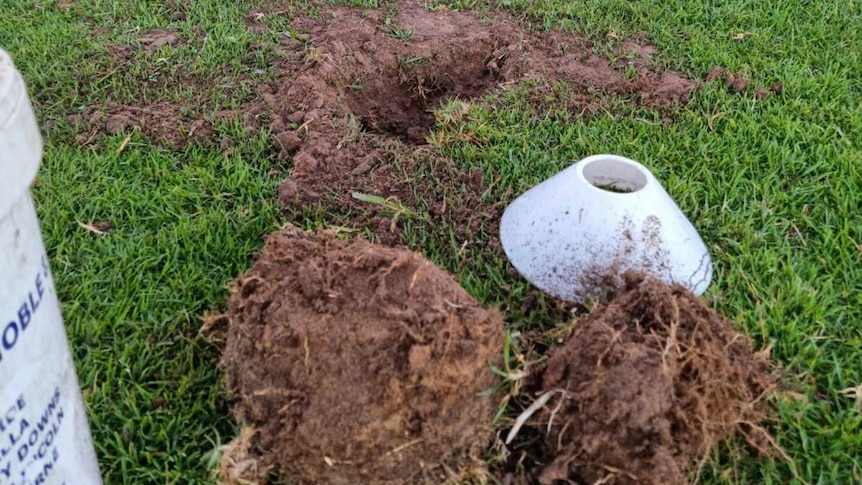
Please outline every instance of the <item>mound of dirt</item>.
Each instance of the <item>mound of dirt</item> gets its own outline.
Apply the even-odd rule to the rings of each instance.
[[[291,36],[282,36],[278,45],[262,39],[257,48],[267,55],[249,56],[248,67],[271,69],[269,82],[242,71],[204,80],[180,66],[163,66],[140,80],[143,95],[134,103],[110,101],[86,107],[66,119],[79,130],[78,141],[88,145],[102,134],[140,130],[145,136],[180,149],[190,143],[219,146],[227,153],[234,142],[217,128],[227,119],[237,119],[253,131],[267,130],[273,134],[273,154],[283,160],[291,160],[294,166],[279,193],[280,204],[292,215],[308,211],[327,213],[331,223],[372,230],[381,243],[398,243],[404,225],[378,207],[353,198],[354,191],[376,195],[428,216],[426,220],[436,226],[451,222],[465,240],[478,240],[477,233],[493,233],[498,208],[480,199],[492,185],[493,172],[477,179],[473,172],[458,168],[426,143],[436,122],[453,123],[468,115],[470,99],[520,86],[541,118],[564,110],[577,117],[600,112],[621,99],[637,105],[659,109],[667,120],[677,105],[685,102],[698,83],[651,62],[656,51],[642,36],[622,42],[612,58],[601,54],[580,34],[531,31],[504,12],[487,12],[482,18],[470,12],[431,11],[419,0],[404,0],[376,9],[325,6],[318,18],[292,18]],[[111,47],[116,70],[123,70],[141,55],[153,55],[145,46],[179,42],[174,31],[152,31],[133,45]],[[255,32],[262,32],[272,18],[285,15],[284,5],[270,1],[267,7],[250,12],[243,21]],[[231,91],[226,86],[254,86],[255,95],[237,101],[236,110],[225,110]],[[158,96],[176,85],[195,87],[181,104]],[[465,101],[460,108],[451,109],[437,121],[434,111],[454,99]],[[469,131],[454,135],[456,140],[481,143]],[[569,86],[564,95],[551,87],[559,82]],[[183,41],[203,42],[202,38]]]
[[[549,429],[545,442],[550,462],[539,475],[540,483],[547,485],[557,480],[579,480],[589,483],[628,484],[685,484],[688,470],[700,460],[701,465],[717,443],[739,433],[753,446],[762,451],[769,449],[770,437],[758,425],[766,416],[764,396],[774,388],[775,378],[765,353],[755,353],[749,340],[731,323],[681,286],[668,286],[651,279],[629,276],[626,290],[607,305],[594,311],[585,321],[578,323],[572,335],[552,353],[542,376],[542,391],[553,394],[541,414],[542,430]]]
[[[267,111],[273,118],[274,132],[291,124],[307,123],[308,132],[328,131],[326,120],[353,115],[367,131],[393,136],[412,143],[422,143],[436,119],[430,111],[451,98],[468,99],[530,79],[543,85],[564,82],[577,86],[582,94],[597,92],[615,96],[628,96],[633,102],[652,107],[685,101],[697,84],[677,72],[658,70],[650,66],[649,59],[656,50],[630,41],[624,44],[620,57],[630,61],[636,75],[626,74],[625,66],[593,53],[592,47],[583,37],[559,32],[539,33],[527,31],[505,13],[492,13],[490,21],[479,20],[473,13],[429,11],[423,1],[403,0],[397,5],[397,15],[390,17],[387,9],[336,8],[319,20],[299,19],[294,24],[309,35],[306,55],[287,59],[281,68],[296,78],[285,77],[274,83],[272,93],[263,93]],[[336,136],[331,142],[345,141]]]
[[[295,24],[309,35],[307,54],[287,59],[282,69],[292,74],[274,83],[270,92],[262,92],[264,102],[258,111],[272,118],[272,131],[299,142],[288,144],[285,155],[292,154],[296,165],[289,183],[298,199],[281,198],[285,204],[314,202],[325,187],[339,187],[340,179],[355,172],[370,173],[375,161],[382,162],[381,150],[388,136],[411,144],[423,144],[436,120],[432,111],[451,99],[467,100],[532,79],[542,88],[561,81],[576,86],[582,106],[571,100],[571,109],[579,109],[596,100],[595,93],[628,97],[635,103],[655,107],[685,101],[697,84],[678,73],[651,69],[648,61],[654,50],[627,43],[637,75],[632,77],[607,58],[595,55],[584,38],[572,34],[528,32],[504,13],[494,13],[491,22],[483,22],[470,12],[431,12],[419,1],[400,1],[397,14],[389,19],[385,10],[337,8],[317,21],[302,19]],[[363,131],[383,136],[361,136]],[[299,125],[298,133],[289,132]]]
[[[348,243],[326,234],[310,235],[292,227],[269,237],[262,255],[251,270],[238,280],[226,315],[229,326],[223,358],[228,387],[237,399],[234,409],[238,421],[252,428],[233,449],[242,456],[227,456],[224,462],[248,471],[259,481],[271,467],[290,484],[407,484],[440,483],[454,474],[477,465],[480,452],[491,438],[491,421],[496,403],[490,395],[479,395],[496,385],[490,367],[499,357],[503,338],[503,322],[499,312],[482,308],[447,274],[413,252],[377,246],[363,241]]]
[[[650,61],[655,49],[631,41],[624,43],[619,57],[630,61],[636,76],[627,75],[625,66],[593,53],[592,46],[581,36],[556,32],[537,33],[526,30],[508,15],[497,11],[484,21],[472,13],[429,11],[421,1],[399,1],[396,16],[387,9],[336,8],[317,20],[299,19],[293,24],[309,36],[300,54],[298,42],[279,68],[285,75],[260,92],[262,101],[249,111],[254,119],[268,119],[282,158],[292,158],[294,168],[279,190],[279,202],[290,213],[321,209],[348,226],[371,228],[382,243],[398,243],[402,226],[384,211],[352,196],[357,192],[376,195],[424,216],[435,228],[449,223],[463,240],[483,241],[496,250],[496,223],[500,207],[482,200],[496,174],[464,171],[425,144],[435,122],[457,122],[469,112],[469,100],[490,92],[500,92],[530,79],[529,96],[537,106],[552,95],[551,86],[562,81],[572,88],[563,106],[572,113],[598,112],[606,99],[623,97],[638,105],[662,108],[686,101],[698,84],[675,72],[656,69]],[[447,114],[435,114],[434,110],[446,105]]]

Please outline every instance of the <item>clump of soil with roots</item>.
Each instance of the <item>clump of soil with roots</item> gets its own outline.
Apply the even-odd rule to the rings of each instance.
[[[228,325],[223,359],[229,391],[236,397],[235,416],[247,428],[223,457],[222,478],[224,483],[265,483],[270,470],[291,484],[437,484],[481,471],[481,452],[492,436],[491,420],[498,402],[489,391],[497,384],[491,366],[498,361],[504,332],[500,312],[481,307],[452,277],[413,252],[375,245],[361,240],[349,243],[327,234],[313,235],[291,228],[270,235],[259,261],[236,283],[225,318]]]
[[[670,286],[639,275],[627,275],[626,288],[614,299],[577,323],[574,330],[561,346],[553,350],[536,384],[538,399],[524,417],[532,413],[533,432],[541,433],[547,462],[537,475],[543,485],[569,480],[573,483],[644,484],[685,484],[693,466],[697,473],[718,443],[739,434],[756,449],[767,453],[778,448],[760,424],[768,415],[765,399],[774,388],[776,376],[765,353],[754,352],[751,342],[735,326],[682,286]]]

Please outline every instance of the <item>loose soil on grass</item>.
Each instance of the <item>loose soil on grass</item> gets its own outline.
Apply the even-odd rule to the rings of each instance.
[[[268,115],[283,157],[291,157],[295,166],[278,193],[282,206],[295,213],[319,207],[331,215],[344,214],[351,225],[371,227],[383,242],[398,241],[399,225],[380,219],[381,210],[353,197],[355,191],[393,199],[412,211],[427,214],[434,225],[449,224],[463,235],[491,234],[489,245],[496,250],[496,222],[500,207],[482,199],[495,174],[464,173],[426,144],[436,121],[445,123],[468,115],[470,99],[512,88],[530,79],[525,94],[536,101],[546,99],[555,83],[567,83],[573,91],[564,108],[579,114],[599,107],[607,99],[625,98],[636,104],[663,109],[686,101],[696,84],[678,73],[651,68],[649,58],[655,50],[626,43],[637,75],[628,79],[623,66],[615,66],[609,59],[594,55],[585,39],[574,34],[528,32],[505,14],[495,13],[485,22],[468,12],[429,12],[421,2],[401,1],[396,15],[387,21],[386,11],[339,8],[319,20],[299,19],[294,24],[309,37],[306,54],[286,63],[285,69],[295,75],[274,82],[269,93],[264,91],[259,113]],[[446,115],[433,111],[445,105]]]
[[[473,467],[481,468],[480,452],[491,438],[491,420],[498,401],[486,392],[497,383],[490,368],[499,358],[504,333],[500,312],[482,308],[450,276],[415,253],[359,241],[348,243],[327,234],[310,235],[293,227],[271,235],[258,262],[236,282],[226,316],[228,328],[223,359],[229,389],[236,398],[234,410],[237,420],[248,428],[223,457],[222,476],[225,483],[265,483],[268,470],[295,484],[438,484],[459,474],[469,475]]]
[[[723,81],[728,88],[737,93],[742,93],[751,88],[751,84],[748,78],[740,72],[734,72],[728,69],[716,65],[705,77],[705,82]],[[758,86],[753,89],[757,97],[762,100],[769,98],[772,94],[781,95],[783,91],[783,83],[775,83],[769,88]]]
[[[533,436],[544,444],[544,465],[537,474],[540,484],[547,485],[570,479],[578,483],[636,484],[686,484],[688,473],[706,460],[717,443],[739,434],[757,450],[769,452],[773,441],[759,425],[767,416],[766,397],[773,389],[777,379],[765,352],[755,353],[749,340],[729,321],[681,286],[669,286],[642,276],[628,275],[624,292],[577,323],[572,335],[553,352],[535,384],[537,394],[551,397],[535,418]]]
[[[420,1],[399,1],[395,16],[388,9],[332,8],[321,13],[318,20],[297,17],[292,24],[303,40],[285,37],[273,54],[272,81],[257,85],[258,98],[243,100],[233,112],[213,105],[207,91],[247,82],[240,73],[219,80],[193,79],[181,68],[169,73],[148,73],[147,86],[174,86],[179,82],[195,86],[198,95],[184,107],[156,98],[135,106],[115,101],[89,107],[69,118],[81,128],[80,142],[91,142],[100,132],[117,133],[139,128],[149,137],[180,148],[191,142],[216,145],[229,152],[232,142],[215,129],[219,121],[237,117],[251,129],[271,131],[275,156],[293,162],[293,169],[279,191],[279,201],[290,215],[325,211],[333,224],[370,229],[381,243],[399,243],[405,218],[393,217],[392,212],[353,197],[355,192],[380,196],[423,216],[428,226],[452,228],[461,238],[483,241],[496,252],[496,222],[502,197],[487,197],[496,174],[460,170],[426,143],[436,120],[434,110],[456,98],[466,102],[454,113],[458,119],[468,115],[470,99],[515,88],[521,89],[540,117],[561,109],[579,117],[602,112],[605,105],[620,99],[662,111],[668,118],[698,85],[680,73],[657,68],[651,60],[656,51],[642,35],[622,43],[613,60],[594,53],[591,44],[579,34],[528,31],[506,13],[494,12],[481,19],[469,12],[431,12]],[[114,48],[119,67],[134,61],[133,54],[180,41],[172,30],[146,32],[135,49]],[[261,32],[267,18],[284,10],[277,3],[237,20]],[[470,133],[462,133],[459,141],[476,141]],[[567,86],[563,97],[553,87],[561,83]]]

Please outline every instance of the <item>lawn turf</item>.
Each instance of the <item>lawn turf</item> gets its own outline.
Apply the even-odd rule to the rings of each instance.
[[[602,116],[537,118],[525,104],[513,98],[474,104],[464,122],[437,129],[470,131],[476,141],[440,145],[459,164],[496,171],[502,176],[493,194],[518,193],[576,160],[595,153],[616,153],[641,161],[655,173],[707,241],[716,263],[714,283],[706,297],[761,344],[769,344],[796,384],[798,397],[777,400],[781,421],[770,427],[804,481],[811,483],[849,483],[862,480],[862,408],[842,391],[862,384],[862,52],[862,3],[842,0],[764,2],[740,1],[504,0],[497,2],[467,1],[429,2],[430,7],[489,9],[493,4],[509,10],[534,28],[561,28],[587,33],[602,53],[629,36],[645,31],[660,50],[659,62],[700,79],[716,64],[745,74],[756,87],[783,83],[782,93],[760,101],[751,89],[739,95],[716,82],[705,85],[669,125],[652,111],[634,110],[621,102]],[[187,65],[195,75],[267,79],[272,51],[251,49],[253,43],[277,43],[293,14],[320,10],[298,2],[287,2],[283,15],[267,19],[272,28],[265,34],[253,34],[242,23],[255,1],[192,2],[179,20],[165,2],[137,0],[64,2],[20,0],[0,3],[0,46],[9,50],[25,77],[45,131],[46,155],[35,193],[106,484],[211,483],[212,452],[235,434],[220,385],[217,353],[197,334],[202,315],[223,305],[227,282],[248,267],[265,234],[283,222],[273,204],[275,188],[289,166],[275,162],[267,134],[247,135],[229,122],[218,130],[244,141],[226,156],[217,148],[166,149],[139,135],[104,137],[82,147],[65,117],[107,96],[129,101],[156,95],[181,101],[195,94],[195,86],[165,84],[174,65]],[[505,310],[512,331],[556,323],[517,311],[530,286],[520,280],[504,292],[505,262],[461,247],[462,241],[407,230],[411,245],[454,273],[474,297]],[[795,480],[787,462],[760,458],[734,443],[718,452],[700,482],[779,483]],[[185,43],[144,56],[134,68],[115,70],[105,45],[131,43],[143,30],[176,27]],[[207,94],[226,107],[252,92],[249,84],[225,85]],[[104,237],[89,232],[79,224],[109,219],[116,227]],[[325,214],[305,222],[309,227],[327,223]],[[163,72],[160,83],[147,83],[152,72]],[[99,37],[91,32],[100,26],[109,29]]]

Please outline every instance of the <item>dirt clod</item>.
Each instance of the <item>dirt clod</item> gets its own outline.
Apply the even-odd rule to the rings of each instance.
[[[176,45],[179,39],[176,31],[172,29],[155,29],[144,33],[138,38],[138,42],[147,49],[154,50],[165,45]]]
[[[725,81],[727,85],[732,88],[735,92],[739,93],[743,91],[748,87],[749,81],[743,74],[739,73],[727,72]]]
[[[297,150],[302,144],[302,140],[296,132],[288,130],[276,135],[276,141],[282,151],[288,154]]]
[[[708,82],[724,79],[726,71],[723,67],[715,66],[709,72],[706,76],[704,80]]]
[[[542,392],[555,394],[541,413],[542,430],[549,429],[545,442],[551,460],[539,477],[541,483],[550,484],[557,480],[580,480],[590,483],[633,484],[684,484],[690,467],[707,458],[717,443],[738,433],[759,450],[767,450],[768,436],[758,424],[766,417],[764,395],[772,390],[775,381],[765,354],[753,352],[751,342],[731,323],[683,288],[629,275],[625,292],[581,321],[564,344],[552,353],[541,379]]]
[[[718,81],[724,81],[725,85],[736,93],[744,93],[749,86],[750,82],[745,75],[739,72],[734,72],[728,69],[716,65],[704,78],[705,82]],[[758,86],[754,88],[755,95],[761,100],[769,98],[772,93],[777,94],[781,94],[783,87],[783,83],[775,83],[768,89],[762,86]]]
[[[502,319],[498,311],[481,308],[451,277],[415,253],[383,247],[360,241],[348,243],[326,234],[314,236],[292,228],[270,235],[260,260],[238,281],[230,300],[224,361],[228,386],[237,399],[234,411],[238,420],[256,430],[253,441],[248,431],[228,462],[227,470],[266,470],[271,465],[293,484],[406,484],[441,483],[442,470],[461,470],[474,466],[483,446],[489,441],[495,400],[478,394],[496,384],[489,365],[498,359],[503,338]],[[249,463],[250,448],[258,461]]]

